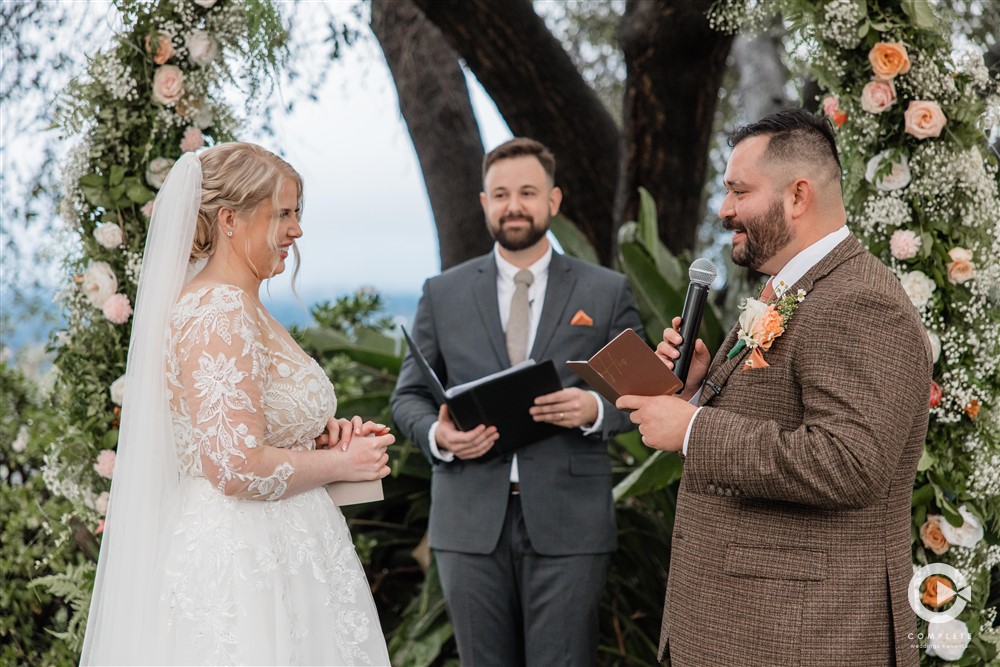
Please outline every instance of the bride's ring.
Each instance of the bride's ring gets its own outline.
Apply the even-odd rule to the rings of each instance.
[[[558,421],[559,421],[563,420],[564,416],[564,412],[560,412],[558,417]]]

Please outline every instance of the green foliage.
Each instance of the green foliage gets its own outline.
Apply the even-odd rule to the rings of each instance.
[[[76,579],[69,588],[79,590],[83,585],[89,598],[87,564],[74,541],[53,535],[51,528],[70,516],[72,509],[68,501],[52,494],[46,486],[42,476],[46,448],[53,434],[44,398],[37,386],[20,372],[4,363],[0,364],[0,505],[3,509],[0,520],[0,567],[5,582],[0,592],[0,664],[67,665],[76,662],[74,647],[59,640],[68,632],[74,632],[80,602],[78,596],[60,600],[61,592],[47,592],[29,583],[47,572],[70,572]]]

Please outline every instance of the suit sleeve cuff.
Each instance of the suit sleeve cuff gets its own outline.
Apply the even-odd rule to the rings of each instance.
[[[453,452],[440,450],[436,442],[436,431],[439,421],[434,421],[430,427],[428,434],[428,444],[431,454],[437,459],[443,462],[450,462],[454,460],[455,456]]]
[[[689,441],[693,425],[698,414],[704,407],[698,407],[692,416],[687,427],[684,438],[682,448],[682,453],[685,457],[687,454]],[[691,399],[691,402],[696,402],[696,400],[700,394],[700,389],[697,395]]]
[[[601,397],[594,391],[588,391],[588,393],[592,395],[597,405],[597,416],[593,424],[581,426],[583,435],[590,435],[599,432],[603,426],[604,414],[604,403]]]

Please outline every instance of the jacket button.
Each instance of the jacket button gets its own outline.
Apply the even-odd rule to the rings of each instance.
[[[733,496],[733,490],[729,488],[728,488],[726,489],[725,490],[725,496],[729,497]]]
[[[715,493],[715,487],[713,484],[709,484],[707,487],[708,494],[709,493]]]
[[[717,495],[721,496],[725,495],[725,491],[722,487],[718,487],[717,490]]]

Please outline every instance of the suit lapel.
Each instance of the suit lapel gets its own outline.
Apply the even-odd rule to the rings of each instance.
[[[473,284],[474,299],[482,321],[484,330],[502,368],[510,367],[505,338],[500,318],[497,290],[497,269],[494,255],[491,253],[483,257]]]
[[[738,323],[730,332],[715,358],[707,376],[706,385],[698,404],[704,405],[714,398],[736,368],[741,366],[744,359],[749,353],[749,348],[744,348],[730,360],[725,357],[736,343],[739,327]],[[816,282],[827,275],[845,261],[862,252],[861,243],[851,234],[801,277],[790,289],[791,291],[803,290],[807,293],[811,291]],[[794,327],[794,319],[788,325]],[[774,343],[779,344],[780,340]]]
[[[554,251],[549,266],[548,278],[543,306],[532,349],[529,356],[536,361],[543,358],[558,325],[562,318],[576,282],[576,277],[573,272],[571,263]]]

